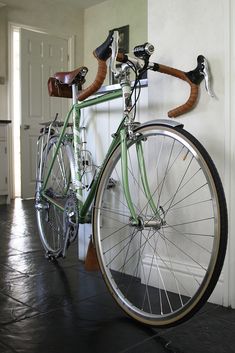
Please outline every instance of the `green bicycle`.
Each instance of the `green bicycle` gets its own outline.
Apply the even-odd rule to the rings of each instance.
[[[192,109],[197,99],[199,85],[204,78],[210,92],[207,60],[202,55],[198,57],[197,67],[188,73],[148,61],[155,48],[149,43],[135,47],[133,59],[118,51],[118,31],[113,31],[102,45],[95,50],[94,54],[98,61],[98,71],[94,82],[85,89],[81,89],[88,69],[83,67],[71,72],[55,74],[51,95],[73,96],[73,105],[64,122],[55,121],[44,124],[38,142],[38,150],[36,196],[36,211],[40,238],[49,258],[64,257],[69,244],[77,238],[80,224],[92,222],[93,239],[101,272],[111,294],[123,310],[132,317],[143,323],[160,327],[166,327],[178,324],[190,318],[207,300],[215,287],[222,268],[226,250],[227,238],[227,215],[225,198],[221,181],[213,162],[205,149],[191,134],[184,130],[183,125],[171,119],[160,119],[141,123],[135,121],[136,104],[140,93],[140,80],[146,71],[151,70],[171,75],[186,81],[191,87],[190,97],[186,103],[168,113],[169,117],[176,117]],[[112,135],[113,139],[101,166],[97,167],[92,179],[87,185],[86,174],[95,168],[86,142],[85,129],[80,122],[82,109],[115,99],[123,97],[123,112],[118,130]],[[120,82],[119,89],[86,99],[98,91],[106,76],[108,58],[113,71]],[[133,70],[136,79],[131,83],[130,74]],[[122,62],[121,68],[116,68],[116,61]]]

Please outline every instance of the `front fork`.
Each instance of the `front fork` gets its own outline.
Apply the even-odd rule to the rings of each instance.
[[[143,208],[146,208],[148,204],[153,212],[153,217],[144,221],[141,219],[141,215],[137,215],[135,207],[133,203],[129,186],[128,169],[129,171],[128,165],[127,144],[128,138],[127,129],[123,129],[120,131],[121,145],[121,162],[122,176],[122,180],[124,191],[125,198],[131,215],[131,225],[141,227],[139,226],[149,227],[160,228],[162,224],[162,221],[154,201],[149,186],[144,157],[143,152],[142,140],[137,140],[135,144],[136,146],[136,150],[138,163],[138,167],[140,174],[144,193],[146,197],[146,203]],[[135,138],[134,134],[131,138]],[[144,210],[140,210],[141,213]]]

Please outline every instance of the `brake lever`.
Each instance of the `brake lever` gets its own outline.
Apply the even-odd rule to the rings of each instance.
[[[111,57],[110,60],[110,65],[111,71],[115,74],[113,75],[118,76],[119,72],[116,67],[116,61],[118,53],[119,45],[118,46],[119,40],[119,33],[118,31],[114,31],[113,34],[113,39],[110,47],[112,51]]]
[[[203,60],[201,64],[202,67],[201,72],[204,77],[205,81],[205,87],[208,94],[213,98],[215,97],[215,94],[212,88],[211,81],[212,81],[211,77],[211,73],[209,68],[209,64],[206,58],[203,55]]]
[[[184,74],[189,78],[191,82],[196,84],[199,85],[204,78],[205,81],[205,87],[208,94],[212,97],[216,97],[212,88],[211,81],[211,75],[209,67],[209,64],[207,60],[203,55],[199,55],[197,58],[197,67],[193,70]]]

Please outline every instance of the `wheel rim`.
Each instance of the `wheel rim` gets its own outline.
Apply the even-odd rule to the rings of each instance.
[[[205,294],[214,272],[220,244],[220,230],[219,207],[215,185],[209,169],[197,148],[181,134],[166,128],[154,128],[150,131],[146,128],[141,130],[144,154],[148,156],[145,160],[149,183],[154,201],[157,205],[158,211],[165,223],[160,229],[145,227],[141,230],[130,225],[130,217],[123,193],[122,186],[120,160],[120,152],[118,148],[108,163],[98,188],[94,211],[94,229],[98,256],[103,274],[108,286],[114,297],[126,312],[139,320],[148,323],[162,325],[170,324],[183,318],[197,305]],[[141,181],[141,176],[137,174],[138,164],[135,149],[135,144],[131,143],[128,150],[129,164],[129,182],[134,205],[142,222],[149,222],[156,218],[145,195]],[[108,185],[110,178],[116,180],[116,186],[109,189]]]
[[[37,217],[39,232],[44,248],[50,253],[55,254],[59,254],[64,244],[65,237],[63,217],[63,212],[61,208],[65,206],[69,194],[71,181],[70,162],[70,156],[68,153],[66,145],[61,145],[59,152],[54,164],[44,192],[47,196],[49,196],[52,202],[46,200],[42,195],[40,196],[36,206],[37,210]],[[37,192],[41,193],[46,176],[51,164],[52,158],[56,149],[57,138],[53,138],[50,142],[47,152],[45,149],[43,160],[42,177],[39,179],[43,181],[37,184]],[[53,204],[53,201],[57,203],[60,207]]]

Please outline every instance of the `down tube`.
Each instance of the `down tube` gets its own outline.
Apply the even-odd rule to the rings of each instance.
[[[80,211],[80,222],[83,223],[86,221],[86,216],[91,205],[95,196],[98,184],[101,176],[108,160],[110,156],[115,149],[119,143],[120,141],[119,137],[119,133],[117,133],[112,142],[107,153],[100,170],[96,178],[92,184],[90,191]],[[122,122],[117,130],[119,131],[122,125]]]

